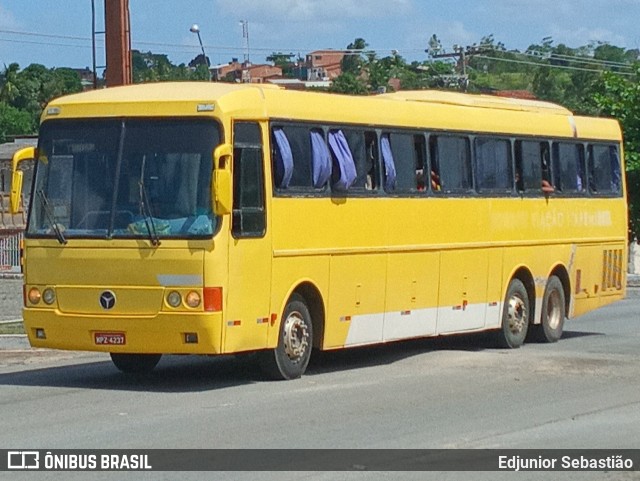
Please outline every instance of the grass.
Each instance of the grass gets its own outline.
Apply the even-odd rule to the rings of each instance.
[[[5,334],[25,334],[23,323],[20,321],[14,323],[4,324],[0,324],[0,335]]]

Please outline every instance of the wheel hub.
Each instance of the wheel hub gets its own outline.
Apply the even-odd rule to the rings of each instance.
[[[561,301],[560,296],[557,291],[554,290],[550,295],[548,300],[547,307],[547,314],[548,324],[551,329],[556,329],[560,324],[562,315],[561,310]]]
[[[292,312],[285,321],[283,337],[285,352],[292,362],[297,362],[301,360],[309,347],[309,334],[308,327],[301,314],[297,312]]]
[[[526,306],[523,300],[519,296],[514,296],[509,300],[508,307],[508,324],[510,332],[514,334],[519,334],[526,328],[527,318]]]

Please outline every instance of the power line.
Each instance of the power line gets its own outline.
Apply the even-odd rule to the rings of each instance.
[[[0,42],[14,43],[23,44],[27,44],[40,45],[61,47],[82,48],[91,48],[91,45],[71,44],[58,43],[33,41],[26,40],[22,40],[8,39],[0,38]]]
[[[602,60],[588,57],[573,56],[551,53],[547,54],[543,54],[536,51],[528,51],[523,53],[517,52],[508,52],[519,55],[528,56],[545,60],[552,60],[569,61],[575,63],[602,66],[606,66],[618,68],[631,68],[631,66],[627,63]]]
[[[538,67],[543,67],[555,69],[561,69],[568,70],[581,71],[593,73],[601,73],[607,70],[591,69],[579,67],[564,66],[560,65],[547,64],[539,62],[533,62],[511,59],[502,58],[498,57],[491,57],[487,55],[478,55],[477,58],[482,58],[488,60],[519,64],[530,65]],[[616,74],[626,76],[635,76],[635,73],[619,72],[615,72]]]
[[[496,49],[494,45],[489,44],[468,47],[465,53],[489,60],[560,69],[590,72],[596,72],[597,70],[573,66],[548,64],[542,62],[557,59],[585,65],[592,65],[605,68],[607,67],[629,69],[633,68],[628,64],[584,57],[551,53],[547,54],[538,51],[518,52]],[[21,40],[0,38],[0,42],[50,46],[72,48],[91,48],[91,39],[86,37],[0,29],[0,33],[22,36],[70,41],[85,42],[87,44],[30,40],[25,39]],[[378,54],[397,51],[396,49],[340,49],[287,48],[257,47],[253,46],[251,50],[268,54],[279,51],[306,51],[311,52],[319,50],[358,56],[372,54]],[[160,47],[164,49],[169,49],[173,53],[191,53],[199,48],[195,45],[133,40],[133,48],[150,47]],[[221,55],[235,55],[243,52],[244,48],[240,46],[218,45],[205,45],[206,49]],[[537,58],[541,62],[536,62],[488,56],[483,53],[489,50],[514,55]],[[451,57],[461,56],[459,52],[448,54],[442,54],[432,55],[432,58]],[[403,49],[404,53],[423,53],[424,49]],[[635,73],[615,72],[620,75],[631,76]]]

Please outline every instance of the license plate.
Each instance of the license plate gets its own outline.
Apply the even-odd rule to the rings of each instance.
[[[94,335],[95,345],[126,345],[126,340],[125,333],[117,333],[96,332]]]

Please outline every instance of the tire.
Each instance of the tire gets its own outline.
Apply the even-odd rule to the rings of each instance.
[[[564,323],[566,316],[566,300],[563,286],[559,278],[555,276],[551,276],[547,283],[543,297],[541,317],[541,324],[531,326],[533,329],[533,339],[539,342],[553,343],[558,341],[562,336]]]
[[[303,297],[297,294],[293,294],[286,305],[280,325],[278,346],[272,350],[259,352],[259,365],[266,375],[275,380],[288,380],[300,378],[306,370],[310,359],[313,343],[313,331],[312,320],[309,310]]]
[[[161,358],[161,354],[132,354],[110,353],[113,364],[121,371],[128,374],[142,374],[150,372],[156,367]]]
[[[513,349],[518,348],[523,344],[526,338],[530,319],[530,305],[527,291],[523,283],[518,279],[512,279],[508,287],[503,308],[502,324],[497,340],[500,347]]]

